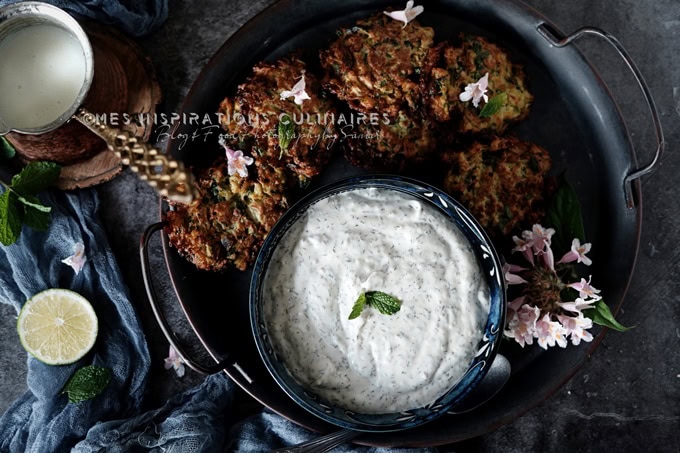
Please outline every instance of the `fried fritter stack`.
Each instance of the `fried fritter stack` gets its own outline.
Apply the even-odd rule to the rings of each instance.
[[[507,52],[483,37],[461,34],[453,41],[434,44],[432,29],[414,21],[405,26],[379,14],[340,31],[338,39],[320,53],[322,66],[326,69],[323,85],[362,114],[377,113],[389,120],[374,124],[359,124],[355,126],[358,133],[347,140],[347,158],[355,165],[373,169],[403,172],[423,164],[440,162],[450,168],[446,177],[446,188],[470,208],[484,227],[497,234],[506,234],[520,223],[538,219],[542,202],[545,176],[550,168],[549,154],[536,146],[511,137],[501,137],[508,127],[528,116],[533,98],[527,88],[526,77],[522,67],[512,62]],[[492,114],[481,114],[484,102],[477,106],[459,99],[467,85],[477,82],[488,73],[488,98],[499,106]]]
[[[343,142],[347,159],[354,165],[382,171],[410,172],[413,168],[434,170],[435,174],[446,174],[445,189],[458,198],[492,234],[509,235],[518,225],[539,220],[544,206],[545,177],[550,168],[550,156],[538,146],[504,135],[511,125],[527,117],[533,100],[522,67],[512,62],[507,52],[485,38],[461,34],[453,41],[434,43],[434,30],[411,20],[407,25],[380,13],[337,31],[338,38],[319,53],[322,73],[318,78],[303,60],[292,55],[272,63],[258,63],[234,95],[223,100],[219,109],[226,145],[254,159],[246,177],[228,174],[228,159],[222,156],[198,176],[199,198],[190,205],[175,205],[166,216],[166,230],[173,246],[200,269],[221,270],[232,267],[243,270],[253,263],[266,235],[288,206],[290,192],[304,185],[327,166],[335,142]],[[488,102],[496,105],[493,113],[482,114],[482,107],[459,99],[468,85],[478,81],[488,73]],[[298,104],[292,97],[281,97],[304,77],[308,98]],[[339,103],[326,96],[326,92],[334,94]],[[344,102],[345,109],[335,108]]]
[[[197,185],[200,195],[191,205],[176,204],[166,215],[166,231],[173,246],[199,269],[217,271],[232,267],[243,270],[253,263],[265,237],[288,207],[288,195],[297,187],[319,173],[329,161],[335,132],[334,122],[324,120],[335,115],[332,102],[322,97],[319,82],[313,74],[306,72],[306,64],[298,58],[288,57],[271,64],[261,63],[255,66],[251,75],[238,89],[235,96],[226,98],[220,106],[222,126],[227,133],[224,137],[226,145],[253,158],[254,162],[248,169],[248,176],[228,175],[228,158],[220,157],[198,177]],[[281,98],[281,92],[288,90],[304,75],[310,98],[299,105],[291,98]],[[287,122],[288,137],[283,143],[279,135],[281,121]]]

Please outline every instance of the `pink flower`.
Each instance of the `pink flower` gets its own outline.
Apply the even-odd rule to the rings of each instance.
[[[460,93],[459,97],[460,101],[465,102],[472,101],[474,107],[478,107],[481,100],[483,98],[485,103],[488,102],[488,97],[486,93],[488,89],[488,78],[489,74],[487,72],[484,76],[474,83],[467,84],[465,88],[464,92]]]
[[[515,272],[519,272],[527,269],[514,265],[505,263],[503,266],[503,270],[505,279],[509,286],[510,285],[529,283],[525,279],[520,276],[515,274]]]
[[[517,311],[513,311],[507,328],[504,335],[514,339],[522,348],[527,344],[531,345],[535,336],[536,321],[537,321],[541,311],[536,307],[525,304]]]
[[[554,259],[554,255],[550,245],[545,245],[545,247],[544,251],[540,253],[540,255],[545,266],[546,267],[554,271],[554,266],[555,264]]]
[[[559,321],[564,327],[571,339],[573,345],[579,345],[581,341],[588,342],[592,341],[593,337],[591,333],[586,330],[591,328],[593,324],[591,319],[585,317],[580,312],[577,317],[574,317],[562,315],[557,316]]]
[[[591,245],[592,244],[588,243],[581,245],[579,238],[574,238],[572,242],[571,250],[564,255],[558,262],[558,264],[574,262],[582,263],[588,266],[592,264],[592,260],[585,256],[591,249]]]
[[[74,249],[74,254],[60,261],[74,269],[76,276],[82,269],[87,259],[84,253],[84,244],[80,242],[75,244]]]
[[[402,28],[406,27],[407,24],[414,19],[424,11],[424,7],[420,5],[414,7],[414,0],[409,0],[406,5],[406,9],[399,11],[385,12],[383,13],[387,15],[393,19],[404,22],[404,26]]]
[[[581,298],[577,298],[574,302],[563,302],[558,304],[563,310],[571,312],[580,314],[582,310],[585,310],[593,308],[593,304],[598,300],[585,300]]]
[[[175,349],[171,345],[169,348],[169,356],[164,359],[165,363],[164,366],[166,370],[173,368],[176,373],[178,377],[183,377],[185,373],[184,363],[180,357]]]
[[[547,350],[547,348],[557,345],[563,348],[567,347],[567,331],[563,325],[556,321],[551,321],[549,314],[545,314],[541,319],[536,322],[535,336],[540,347]]]
[[[231,176],[237,173],[240,176],[244,178],[248,177],[248,173],[247,166],[252,165],[254,161],[252,157],[244,156],[243,152],[239,150],[234,150],[230,149],[225,143],[221,144],[224,146],[228,163],[228,174]]]
[[[531,244],[535,254],[538,254],[546,251],[546,250],[551,244],[551,237],[555,234],[555,230],[551,228],[545,228],[539,224],[535,224],[532,228],[531,237],[532,242]]]
[[[294,86],[291,90],[285,90],[280,93],[280,99],[282,100],[286,99],[290,97],[294,97],[294,102],[298,105],[302,105],[303,101],[311,99],[309,95],[305,92],[306,84],[304,74],[303,74],[298,82]]]
[[[527,231],[523,231],[522,238],[515,236],[512,237],[515,246],[512,250],[513,253],[518,251],[522,253],[526,260],[530,262],[533,266],[534,262],[534,256],[531,248],[532,246],[531,232]],[[525,233],[529,233],[528,235]]]
[[[526,296],[520,296],[515,299],[508,304],[508,308],[513,311],[517,312],[522,305],[523,305],[526,298]]]
[[[567,286],[571,287],[579,292],[579,297],[583,299],[591,299],[595,301],[600,300],[602,296],[599,296],[600,291],[589,284],[593,276],[589,276],[588,282],[583,278],[581,278],[581,281],[577,283],[572,283]]]

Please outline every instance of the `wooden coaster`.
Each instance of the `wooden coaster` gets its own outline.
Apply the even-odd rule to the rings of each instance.
[[[140,122],[122,120],[124,114],[131,115],[154,113],[162,95],[153,66],[136,43],[114,28],[91,22],[85,22],[81,24],[90,38],[95,60],[93,81],[84,105],[92,113],[103,115],[109,120],[112,114],[118,114],[118,126],[145,140],[149,139],[153,126],[152,121]],[[63,167],[57,186],[65,190],[87,187],[108,181],[122,170],[120,159],[106,147],[105,142],[73,119],[54,131],[39,135],[8,134],[7,138],[15,147],[19,155],[27,161],[48,160],[60,163]]]

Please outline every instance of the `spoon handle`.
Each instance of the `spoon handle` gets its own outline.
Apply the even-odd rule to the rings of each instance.
[[[193,199],[193,180],[191,172],[187,171],[182,163],[164,154],[158,149],[147,143],[140,141],[129,132],[108,126],[97,118],[94,114],[81,107],[73,116],[77,120],[91,131],[106,141],[109,148],[121,158],[123,165],[129,166],[131,170],[139,174],[140,178],[147,181],[161,195],[178,202],[187,203]]]
[[[286,447],[274,450],[270,453],[323,453],[331,450],[339,445],[355,438],[359,436],[362,432],[343,429],[314,439],[308,442],[289,447]]]

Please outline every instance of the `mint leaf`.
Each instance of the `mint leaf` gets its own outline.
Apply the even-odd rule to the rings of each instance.
[[[290,144],[294,137],[295,133],[295,126],[292,120],[289,115],[285,114],[281,118],[278,125],[278,132],[279,144],[281,151],[281,156],[289,149]]]
[[[6,189],[4,193],[0,197],[0,243],[6,246],[10,245],[16,242],[20,234],[22,227],[21,211],[19,208],[16,196],[10,189]]]
[[[22,195],[32,195],[44,190],[54,183],[60,174],[61,168],[58,164],[51,162],[31,162],[18,174],[12,178],[12,186],[15,191]]]
[[[401,302],[396,298],[383,292],[377,291],[369,291],[361,294],[355,303],[348,319],[354,319],[359,317],[366,305],[376,309],[382,314],[387,315],[391,315],[396,313],[400,310]]]
[[[16,154],[16,150],[6,138],[0,136],[0,160],[8,160],[13,158]]]
[[[503,92],[496,95],[489,100],[484,106],[478,115],[483,118],[488,118],[495,114],[506,104],[507,100],[507,94]]]
[[[45,213],[51,213],[52,207],[44,206],[38,198],[31,196],[27,196],[17,195],[18,201],[24,205]]]
[[[351,320],[356,318],[359,317],[363,310],[366,304],[366,294],[362,293],[354,304],[351,312],[348,319]]]
[[[76,403],[91,399],[102,393],[109,384],[111,379],[111,369],[90,365],[76,371],[66,384],[62,392],[68,394],[69,402]]]
[[[28,226],[37,231],[47,231],[51,220],[51,214],[50,216],[51,207],[46,211],[43,209],[36,208],[34,204],[23,204],[23,223]],[[46,208],[40,204],[41,208]]]
[[[376,309],[381,313],[387,315],[391,315],[396,313],[400,310],[401,304],[399,300],[392,296],[383,292],[377,291],[371,291],[366,293],[366,303]]]
[[[556,250],[561,253],[570,250],[572,239],[577,238],[582,244],[586,241],[580,204],[577,196],[575,192],[563,177],[561,179],[561,184],[550,201],[546,214],[546,221],[549,227],[555,228],[555,234],[552,240]]]
[[[606,303],[602,300],[599,300],[596,304],[594,308],[583,311],[584,316],[589,318],[596,324],[607,327],[620,332],[624,332],[630,329],[632,327],[626,327],[619,323],[614,317]]]

